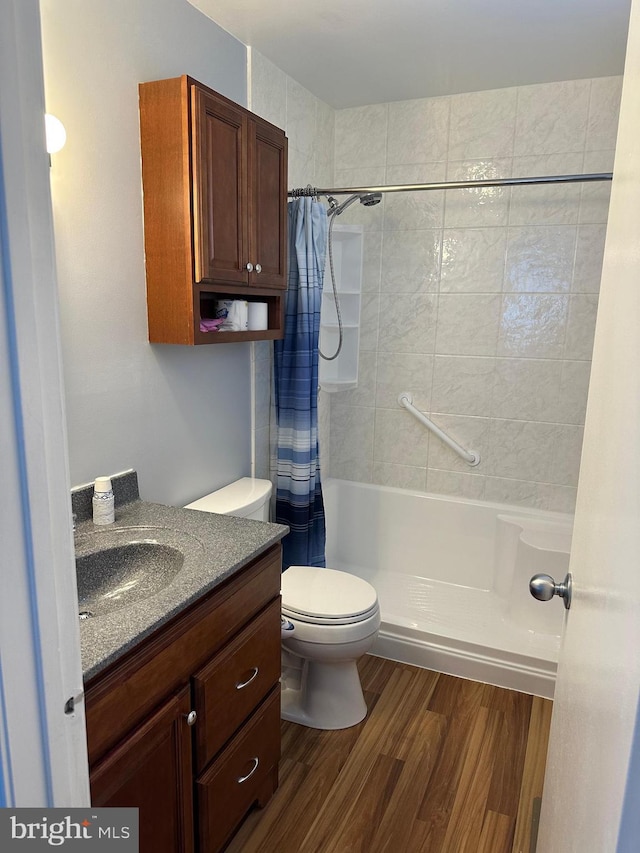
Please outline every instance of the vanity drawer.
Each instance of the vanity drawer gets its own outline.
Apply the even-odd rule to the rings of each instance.
[[[200,819],[200,850],[214,853],[219,850],[253,804],[265,805],[277,787],[278,779],[278,763],[280,756],[280,688],[276,687],[270,695],[210,767],[196,782],[196,787]]]
[[[204,667],[193,678],[195,706],[198,722],[194,729],[196,737],[196,773],[200,772],[210,761],[279,680],[281,668],[281,653],[280,598],[274,601]]]

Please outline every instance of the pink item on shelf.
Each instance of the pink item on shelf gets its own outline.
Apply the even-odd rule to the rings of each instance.
[[[200,320],[200,332],[207,332],[218,331],[220,326],[224,322],[224,318],[215,318],[217,319],[209,318],[204,318]]]

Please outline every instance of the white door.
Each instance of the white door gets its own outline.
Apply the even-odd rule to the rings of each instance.
[[[629,816],[637,813],[640,781],[627,773],[634,740],[640,680],[640,0],[634,0],[632,7],[619,128],[586,423],[570,569],[574,580],[573,603],[567,616],[557,680],[537,853],[609,853],[640,849],[640,837],[630,838]],[[559,598],[540,607],[562,606]]]

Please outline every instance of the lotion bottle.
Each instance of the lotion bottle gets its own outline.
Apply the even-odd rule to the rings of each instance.
[[[93,516],[93,523],[96,525],[107,525],[113,523],[115,519],[115,507],[111,481],[110,477],[96,477],[94,485],[94,492],[92,500]]]

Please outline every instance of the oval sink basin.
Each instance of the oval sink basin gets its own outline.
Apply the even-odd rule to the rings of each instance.
[[[203,548],[198,540],[186,534],[162,528],[123,528],[79,536],[76,545],[76,563],[79,609],[82,617],[104,615],[142,601],[158,593],[171,584],[183,567],[185,556]]]

